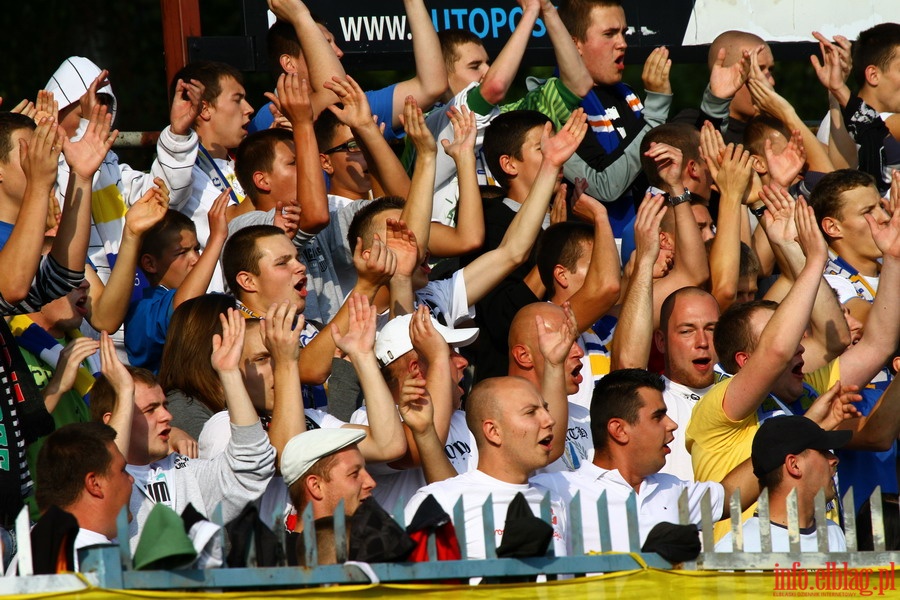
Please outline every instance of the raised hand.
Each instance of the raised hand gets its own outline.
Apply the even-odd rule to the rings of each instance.
[[[28,117],[33,119],[35,117],[37,110],[33,102],[27,99],[23,99],[14,107],[10,111],[10,112],[24,115]]]
[[[449,360],[450,352],[450,347],[434,326],[429,309],[424,305],[420,305],[412,315],[410,322],[410,336],[414,350],[429,364],[436,364],[442,360]]]
[[[283,202],[279,201],[276,205],[273,225],[283,230],[289,239],[293,239],[299,229],[299,222],[301,211],[300,206],[290,205],[285,206]]]
[[[711,175],[715,179],[724,154],[726,146],[720,130],[714,127],[709,121],[705,121],[700,131],[700,153],[707,165]]]
[[[63,131],[54,120],[45,118],[39,122],[29,142],[19,139],[20,162],[28,182],[35,185],[41,185],[52,187],[56,180],[60,152],[62,151],[65,136]]]
[[[170,451],[194,459],[199,457],[199,449],[197,441],[186,432],[176,427],[171,427],[169,435],[169,447]]]
[[[551,225],[559,223],[566,222],[568,218],[568,210],[566,196],[568,187],[566,183],[560,183],[554,195],[550,210],[550,221]]]
[[[430,394],[426,387],[426,380],[409,373],[402,383],[398,407],[401,418],[414,434],[423,434],[433,425],[434,415],[434,408]]]
[[[740,145],[729,144],[722,157],[722,161],[716,173],[715,180],[721,195],[732,194],[743,197],[749,184],[752,170],[751,154]]]
[[[228,371],[238,371],[243,348],[245,329],[245,320],[237,310],[229,308],[226,315],[221,313],[219,317],[222,325],[222,334],[214,334],[212,340],[211,366],[220,374]]]
[[[324,82],[324,86],[336,94],[342,103],[343,109],[333,105],[328,107],[340,122],[352,129],[360,129],[367,126],[374,126],[373,115],[365,93],[356,81],[348,75],[345,79],[333,75],[331,81]]]
[[[886,222],[877,220],[871,211],[864,215],[869,226],[876,245],[885,257],[900,258],[900,184],[896,170],[892,175],[892,186],[889,200],[883,204],[891,218]]]
[[[172,133],[179,135],[188,135],[202,107],[202,95],[206,88],[199,80],[191,79],[188,83],[180,79],[177,81],[170,112],[170,126]]]
[[[37,124],[43,118],[47,118],[58,121],[58,104],[54,99],[53,93],[46,90],[40,90],[37,97],[37,101],[35,105],[35,114],[33,118]]]
[[[828,256],[827,252],[828,248],[822,233],[818,225],[813,209],[806,202],[802,195],[797,202],[796,219],[799,241],[807,260],[807,265],[811,262],[823,269]],[[897,244],[899,253],[900,251],[900,244]]]
[[[634,229],[636,251],[635,255],[637,261],[646,261],[650,264],[654,264],[658,259],[660,251],[660,227],[662,219],[667,209],[663,195],[652,195],[647,193],[638,208],[636,214]]]
[[[781,186],[787,187],[791,185],[806,163],[806,151],[800,131],[795,129],[792,133],[790,140],[780,153],[774,153],[772,145],[772,141],[769,137],[765,141],[765,146],[764,150],[769,172],[773,180]]]
[[[47,388],[60,394],[72,390],[81,363],[97,351],[100,346],[99,342],[91,338],[79,337],[68,343],[60,353],[56,370]],[[110,380],[114,390],[118,391],[115,381]],[[102,373],[106,374],[106,364]]]
[[[546,123],[541,139],[541,150],[544,160],[554,167],[561,167],[576,151],[588,129],[586,113],[581,107],[572,112],[564,125],[556,134],[552,134],[552,123]]]
[[[419,266],[418,253],[418,246],[414,232],[407,227],[405,221],[388,218],[386,222],[386,246],[396,256],[396,264],[395,275],[410,277]]]
[[[374,289],[380,288],[388,283],[396,271],[397,267],[397,257],[380,238],[376,233],[371,248],[363,251],[362,239],[358,238],[353,258],[353,262],[358,275],[358,279],[366,282]]]
[[[295,73],[280,75],[276,86],[277,96],[268,91],[265,95],[288,121],[292,125],[303,122],[311,123],[314,119],[313,108],[310,99],[308,82]],[[331,82],[326,82],[327,87]],[[345,101],[345,112],[347,107]]]
[[[261,321],[260,334],[264,345],[269,352],[275,365],[298,361],[300,353],[300,336],[305,324],[305,318],[298,314],[296,306],[290,302],[286,301],[279,304],[272,304]]]
[[[226,211],[230,198],[231,189],[229,186],[215,199],[209,211],[207,216],[209,227],[209,239],[220,239],[223,241],[226,239],[228,230],[227,224]]]
[[[452,144],[448,139],[441,139],[441,144],[446,154],[457,161],[463,156],[474,155],[477,130],[475,113],[464,106],[460,109],[454,106],[446,113],[451,122],[454,136]]]
[[[159,178],[154,178],[155,187],[150,188],[142,197],[129,208],[125,215],[125,228],[134,235],[141,236],[164,218],[168,209],[170,198],[168,189],[163,179]]]
[[[114,142],[118,135],[118,130],[111,130],[112,115],[108,112],[105,106],[96,104],[91,111],[88,125],[81,139],[75,142],[65,139],[63,145],[63,153],[68,164],[73,172],[86,179],[91,179],[112,147]]]
[[[766,207],[763,219],[766,234],[771,244],[780,246],[798,241],[798,235],[796,223],[796,201],[789,195],[785,189],[774,185],[765,185],[759,195]]]
[[[100,342],[93,345],[94,352],[99,347],[100,353],[101,371],[117,395],[126,395],[134,391],[134,381],[129,371],[119,358],[110,335],[104,331],[101,335]],[[76,365],[80,365],[93,351],[88,351],[90,347],[85,341],[85,346]],[[86,340],[90,338],[77,338],[71,345],[81,340]],[[73,352],[71,359],[79,358]],[[72,376],[74,384],[74,372]]]
[[[651,142],[650,147],[644,154],[655,161],[657,170],[662,180],[671,188],[669,191],[679,195],[683,189],[682,177],[683,155],[681,150],[668,144],[663,143]]]
[[[373,353],[374,349],[377,311],[363,294],[353,293],[347,300],[349,312],[348,329],[343,335],[335,324],[331,324],[332,336],[336,345],[342,352],[351,357]]]
[[[418,155],[423,156],[435,156],[437,147],[435,139],[426,125],[422,111],[418,106],[413,96],[407,96],[404,106],[404,112],[399,116],[407,135],[412,142]]]
[[[858,392],[858,386],[843,386],[838,380],[829,390],[817,398],[803,416],[815,422],[824,430],[833,430],[845,420],[861,416],[857,408],[853,403],[860,401],[862,397]]]
[[[545,322],[542,316],[535,314],[535,323],[537,328],[539,349],[546,363],[556,366],[563,365],[572,349],[572,345],[578,337],[579,333],[577,321],[569,303],[565,302],[562,307],[566,314],[566,318],[558,329],[554,329]]]
[[[672,94],[672,89],[669,77],[672,62],[669,58],[669,52],[667,48],[663,47],[657,47],[650,54],[645,62],[642,75],[644,87],[647,92],[654,92],[664,94]]]
[[[588,185],[586,180],[582,178],[576,178],[574,186],[572,211],[575,216],[592,225],[598,221],[604,219],[608,219],[608,214],[604,204],[586,193],[585,194]]]
[[[749,75],[750,61],[749,52],[744,51],[740,60],[728,67],[724,66],[726,54],[726,47],[719,50],[716,60],[712,66],[709,82],[711,94],[718,98],[725,99],[732,98],[745,83]]]
[[[91,83],[85,93],[79,100],[82,115],[92,115],[94,111],[101,103],[98,97],[97,90],[101,89],[110,83],[108,78],[109,74],[108,70],[104,69],[98,75]]]
[[[835,36],[833,43],[820,33],[815,31],[811,34],[818,40],[822,59],[821,63],[817,56],[811,55],[810,60],[818,79],[823,86],[842,101],[841,93],[845,86],[846,80],[851,70],[851,42],[843,36]],[[846,100],[849,96],[849,89],[846,89],[848,96],[843,98],[842,105],[846,103]]]

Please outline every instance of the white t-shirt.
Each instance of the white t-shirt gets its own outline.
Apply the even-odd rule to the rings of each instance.
[[[579,471],[554,473],[535,476],[532,482],[553,491],[567,506],[576,493],[580,493],[582,516],[584,547],[585,552],[598,551],[630,551],[627,516],[625,503],[634,491],[617,470],[607,470],[587,462]],[[699,526],[701,521],[700,502],[705,491],[710,489],[713,520],[721,518],[724,502],[724,489],[719,483],[711,482],[691,483],[666,474],[658,473],[645,478],[637,494],[637,505],[641,546],[652,528],[660,522],[679,523],[678,500],[683,489],[688,489],[689,514],[691,522]],[[598,523],[597,502],[602,491],[606,492],[612,548],[600,548],[600,526],[607,527]]]
[[[850,280],[840,275],[825,274],[824,277],[829,286],[837,293],[839,302],[843,304],[852,299],[860,297]],[[879,281],[879,277],[860,276],[866,282],[872,291],[877,293]]]
[[[80,528],[74,542],[74,565],[75,571],[80,571],[80,564],[78,552],[80,549],[92,546],[101,545],[117,544],[117,541],[111,540],[104,535],[84,528]]]
[[[383,508],[392,513],[399,502],[402,507],[421,487],[427,485],[421,468],[413,468],[402,470],[394,469],[386,463],[367,464],[367,470],[374,479],[377,485],[372,491],[373,496]],[[450,427],[444,451],[457,473],[465,473],[476,469],[478,457],[474,437],[467,426],[464,412],[456,410],[451,417]],[[351,423],[368,425],[366,407],[362,407],[351,415]]]
[[[524,495],[534,515],[540,517],[540,503],[549,491],[531,482],[524,484],[512,484],[494,478],[479,470],[474,470],[450,479],[431,484],[420,489],[406,506],[405,515],[407,522],[414,516],[417,509],[430,493],[453,519],[455,503],[462,497],[464,511],[466,542],[466,558],[471,559],[482,559],[486,558],[482,507],[488,496],[492,496],[494,515],[495,545],[499,546],[502,540],[509,504],[520,491]],[[568,555],[567,509],[558,496],[551,493],[550,499],[553,534],[553,546],[556,556]],[[458,528],[464,524],[454,522],[454,527]]]
[[[694,475],[690,454],[685,445],[685,435],[693,408],[703,395],[709,391],[712,386],[701,389],[694,389],[672,381],[664,376],[665,388],[663,392],[663,398],[667,408],[667,414],[678,426],[674,433],[674,441],[668,445],[672,453],[667,457],[665,466],[659,472],[669,474],[686,481],[694,481]]]
[[[590,463],[593,459],[594,451],[590,425],[590,411],[583,407],[570,401],[568,405],[568,421],[564,455],[546,467],[536,471],[536,473],[551,473],[561,471],[574,471],[580,468],[584,463]]]
[[[761,552],[760,523],[758,517],[753,516],[743,524],[743,552]],[[836,523],[826,519],[829,551],[834,552],[841,552],[846,551],[846,543],[843,531]],[[772,523],[771,528],[772,552],[789,552],[790,546],[788,531],[783,525]],[[800,544],[802,552],[818,552],[818,547],[816,527],[815,522],[812,527],[805,529],[800,529]],[[730,530],[715,546],[715,552],[732,552],[732,534]]]

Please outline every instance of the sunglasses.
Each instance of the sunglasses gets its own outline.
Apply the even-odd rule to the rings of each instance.
[[[352,139],[337,146],[330,148],[322,153],[327,155],[338,152],[358,153],[362,150],[356,140]]]

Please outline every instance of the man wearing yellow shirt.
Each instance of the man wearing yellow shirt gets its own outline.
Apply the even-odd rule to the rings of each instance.
[[[720,480],[732,469],[750,456],[752,439],[760,423],[770,416],[805,412],[814,399],[840,380],[844,386],[865,386],[890,356],[897,343],[900,324],[900,210],[888,224],[880,224],[870,219],[874,237],[885,255],[882,275],[890,278],[884,289],[891,298],[878,297],[872,312],[876,321],[860,342],[817,371],[803,375],[803,347],[800,343],[812,312],[827,255],[827,248],[809,207],[801,200],[796,209],[796,223],[799,241],[786,242],[781,248],[786,253],[805,253],[805,263],[796,275],[794,285],[780,305],[765,301],[735,305],[722,315],[716,327],[714,342],[721,366],[729,374],[700,400],[694,410],[686,435],[686,446],[691,453],[696,481]],[[851,445],[859,449],[871,449],[897,436],[900,402],[882,400],[873,412],[882,410],[880,419],[855,418],[838,423],[841,410],[830,411],[828,406],[808,416],[826,428],[830,425],[855,431]],[[716,527],[717,540],[728,530],[726,523]],[[764,219],[771,220],[773,216],[767,211]]]

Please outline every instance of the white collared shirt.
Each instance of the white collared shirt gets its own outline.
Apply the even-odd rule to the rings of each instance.
[[[584,547],[585,552],[609,550],[600,547],[600,528],[596,506],[601,493],[605,490],[608,505],[612,551],[630,551],[626,511],[625,504],[634,489],[624,479],[618,470],[608,470],[587,462],[578,471],[544,474],[533,477],[532,482],[549,489],[559,495],[564,505],[568,505],[576,493],[580,493]],[[700,501],[706,490],[710,490],[713,522],[721,518],[724,504],[724,489],[721,484],[714,482],[691,483],[667,474],[657,473],[644,479],[637,493],[637,506],[641,546],[652,528],[660,522],[678,523],[678,499],[683,489],[688,489],[688,498],[690,522],[700,525]]]

